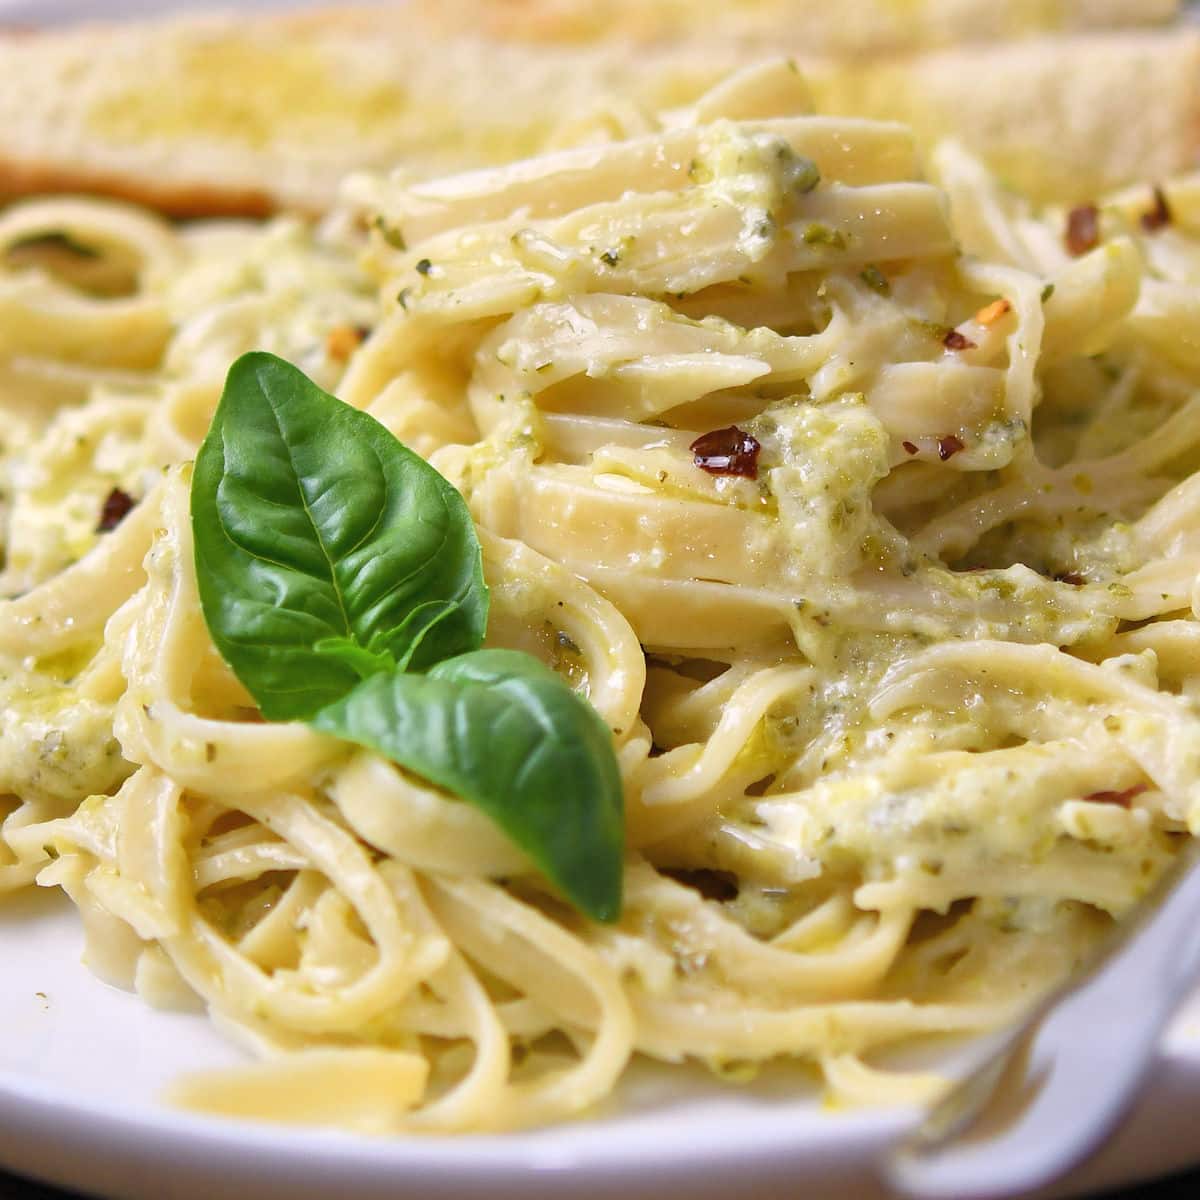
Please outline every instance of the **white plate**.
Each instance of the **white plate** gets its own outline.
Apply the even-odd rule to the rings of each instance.
[[[518,1135],[386,1140],[222,1122],[173,1112],[155,1099],[176,1072],[236,1062],[239,1054],[199,1015],[158,1012],[95,979],[80,962],[82,935],[72,906],[57,893],[29,893],[0,903],[0,1164],[44,1179],[129,1200],[208,1200],[216,1194],[294,1200],[438,1200],[525,1200],[570,1194],[571,1200],[628,1200],[647,1195],[689,1196],[689,1200],[796,1196],[875,1200],[885,1195],[873,1179],[872,1160],[912,1115],[892,1112],[833,1113],[822,1109],[815,1087],[797,1072],[778,1071],[747,1088],[719,1084],[703,1072],[642,1069],[631,1079],[611,1111],[584,1122]],[[1200,1093],[1200,1005],[1176,1024],[1143,1104],[1100,1158],[1056,1194],[1108,1186],[1200,1161],[1193,1116]]]
[[[881,1148],[913,1118],[910,1112],[826,1112],[813,1085],[796,1072],[775,1071],[747,1089],[721,1085],[700,1070],[637,1069],[610,1111],[585,1122],[505,1137],[379,1140],[203,1119],[171,1111],[156,1099],[167,1081],[180,1072],[236,1062],[240,1055],[199,1015],[162,1013],[94,979],[80,962],[82,939],[75,911],[59,894],[31,893],[0,901],[0,1164],[47,1181],[127,1200],[207,1200],[219,1194],[285,1200],[510,1200],[569,1195],[572,1200],[631,1200],[653,1194],[701,1200],[799,1197],[874,1200],[884,1196],[871,1167]],[[1162,1173],[1200,1160],[1193,1115],[1200,1096],[1200,1004],[1173,1029],[1149,1090],[1136,1113],[1098,1158],[1054,1193],[1064,1196]],[[200,6],[183,0],[0,0],[0,21],[30,24]],[[287,0],[244,2],[226,7],[281,7]]]

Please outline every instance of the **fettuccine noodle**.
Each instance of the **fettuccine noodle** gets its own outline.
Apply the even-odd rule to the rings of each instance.
[[[355,177],[325,223],[167,225],[149,214],[92,200],[29,201],[0,216],[0,383],[4,550],[0,612],[0,890],[59,885],[80,908],[91,970],[159,1005],[201,1004],[263,1061],[179,1084],[177,1099],[205,1110],[390,1132],[500,1129],[549,1122],[589,1109],[612,1091],[633,1055],[700,1061],[737,1078],[779,1057],[812,1061],[841,1100],[920,1100],[938,1081],[888,1070],[880,1052],[918,1034],[980,1031],[1008,1018],[1066,972],[1144,895],[1200,821],[1200,286],[1200,189],[1192,179],[1137,189],[1085,214],[1027,210],[959,147],[942,146],[927,181],[903,127],[806,113],[803,83],[787,65],[765,65],[635,136],[435,182]],[[626,900],[618,924],[594,925],[567,906],[487,817],[380,758],[296,724],[267,724],[212,646],[198,604],[188,511],[188,471],[233,358],[256,346],[286,357],[426,457],[465,494],[479,528],[493,608],[488,643],[533,651],[585,693],[612,731],[627,800]],[[728,426],[757,441],[756,466],[738,475],[705,470],[691,443]]]

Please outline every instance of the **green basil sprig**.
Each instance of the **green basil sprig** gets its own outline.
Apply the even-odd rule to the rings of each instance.
[[[249,353],[235,362],[194,468],[191,503],[201,604],[216,646],[270,720],[307,719],[370,673],[394,667],[420,668],[480,646],[489,606],[478,541],[464,500],[448,482],[371,417],[329,396],[291,365],[267,353]]]
[[[592,707],[534,657],[515,651],[481,649],[489,609],[480,546],[465,501],[447,481],[372,418],[325,393],[288,362],[257,351],[241,357],[230,370],[217,412],[196,459],[191,492],[195,561],[202,611],[215,646],[270,720],[300,720],[386,755],[410,771],[481,808],[515,841],[576,906],[597,920],[615,921],[620,909],[624,803],[609,730]]]
[[[615,920],[619,913],[623,833],[622,788],[609,731],[593,708],[569,689],[555,673],[527,653],[490,648],[444,660],[424,675],[397,673],[375,675],[317,715],[313,727],[366,746],[475,805],[489,815],[586,912],[600,920]]]

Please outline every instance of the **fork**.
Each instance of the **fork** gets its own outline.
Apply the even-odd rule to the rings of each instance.
[[[1197,984],[1200,963],[1200,848],[1191,844],[1168,875],[1102,947],[1087,969],[1038,1003],[1030,1014],[989,1047],[984,1058],[931,1109],[919,1126],[886,1153],[880,1168],[886,1182],[900,1194],[930,1200],[987,1200],[1024,1193],[1054,1181],[1099,1149],[1134,1101],[1155,1058],[1165,1027]]]

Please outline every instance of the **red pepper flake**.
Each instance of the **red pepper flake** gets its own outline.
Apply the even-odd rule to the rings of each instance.
[[[957,453],[965,449],[965,443],[955,435],[951,434],[938,439],[938,457],[944,462]]]
[[[751,435],[733,425],[701,435],[688,448],[693,452],[695,465],[711,474],[737,476],[753,479],[757,478],[757,460],[761,447],[759,442]]]
[[[917,454],[919,449],[917,445],[910,441],[905,440],[901,443],[903,448],[908,454],[913,455]]]
[[[1127,808],[1134,798],[1148,790],[1147,784],[1140,784],[1121,791],[1105,790],[1094,792],[1082,798],[1086,801],[1094,803],[1111,804]]]
[[[1012,307],[1011,302],[1005,298],[1000,298],[979,310],[975,315],[974,320],[981,325],[987,326],[1002,318],[1010,312]]]
[[[121,489],[114,487],[107,496],[103,504],[96,532],[109,532],[116,528],[135,505],[135,500]]]
[[[1099,211],[1095,205],[1090,204],[1073,208],[1068,215],[1064,241],[1069,254],[1078,257],[1095,248],[1100,242]]]
[[[1075,586],[1085,586],[1088,580],[1082,575],[1077,572],[1070,571],[1055,574],[1053,580]]]
[[[977,344],[968,338],[957,329],[950,329],[943,338],[943,344],[948,350],[961,351],[977,348]]]
[[[1153,207],[1141,215],[1140,222],[1144,230],[1151,233],[1155,232],[1171,223],[1172,214],[1162,187],[1156,184],[1152,190]]]
[[[326,353],[329,358],[343,362],[347,361],[369,333],[369,330],[362,326],[340,325],[330,330],[326,339]]]

